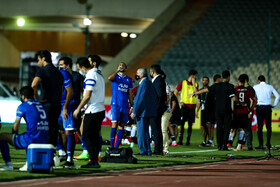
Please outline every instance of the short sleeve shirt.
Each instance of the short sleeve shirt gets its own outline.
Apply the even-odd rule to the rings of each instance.
[[[63,84],[64,90],[63,88],[63,93],[61,101],[61,105],[63,106],[66,100],[67,92],[66,88],[72,85],[73,79],[72,81],[72,77],[68,71],[62,68],[60,68],[60,71],[63,76],[64,80]]]
[[[47,112],[43,104],[35,100],[28,100],[30,101],[23,102],[17,109],[17,110],[16,114],[17,118],[24,118],[26,122],[27,126],[27,130],[25,134],[26,134],[30,141],[34,143],[46,143],[47,141],[48,134],[49,130],[48,117]]]
[[[234,85],[231,84],[227,82],[220,82],[222,83],[217,83],[213,85],[208,88],[209,92],[213,94],[215,96],[216,100],[216,113],[223,113],[232,112],[231,103],[231,98],[234,97],[235,93],[235,90]]]
[[[100,70],[96,68],[94,68],[87,72],[86,77],[84,83],[84,96],[87,90],[88,91],[92,91],[92,93],[90,99],[87,104],[87,108],[86,109],[85,114],[94,113],[100,112],[105,110],[104,102],[105,98],[105,84],[103,76]]]
[[[132,83],[132,79],[126,75],[123,76],[119,74],[117,74],[114,79],[114,80],[111,81],[112,95],[111,106],[114,106],[126,108],[129,106],[128,101],[128,97],[129,89],[132,89],[133,87]]]
[[[35,77],[40,77],[42,81],[41,80],[42,90],[40,97],[40,100],[46,100],[47,103],[55,104],[60,106],[62,94],[63,78],[62,74],[60,72],[57,68],[52,65],[54,64],[49,64],[39,69],[36,74]]]

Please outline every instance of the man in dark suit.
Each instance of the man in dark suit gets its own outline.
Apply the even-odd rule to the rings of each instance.
[[[161,120],[162,116],[166,110],[167,108],[167,102],[166,85],[165,80],[159,75],[162,71],[159,64],[155,64],[150,67],[150,75],[152,79],[152,82],[156,92],[158,102],[157,113],[158,115],[154,118],[151,119],[151,123],[152,133],[155,143],[154,154],[157,155],[162,155],[163,153],[163,139],[161,127]]]
[[[137,155],[151,155],[152,153],[150,145],[149,134],[149,127],[150,119],[156,117],[157,115],[157,98],[154,87],[147,77],[147,70],[143,68],[138,68],[136,76],[136,80],[140,80],[139,87],[136,96],[134,100],[134,108],[132,114],[131,112],[131,117],[133,120],[135,116],[136,117],[137,129],[138,136],[137,137],[138,146],[141,152]]]

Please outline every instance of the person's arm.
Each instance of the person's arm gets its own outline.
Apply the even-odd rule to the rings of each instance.
[[[63,106],[63,118],[66,122],[67,118],[68,115],[69,117],[67,110],[72,99],[74,93],[72,85],[69,86],[65,88],[67,92],[66,99],[66,100]]]
[[[118,68],[117,71],[116,71],[110,75],[109,74],[108,80],[113,81],[114,80],[116,75],[117,75],[117,72],[118,74],[120,70],[118,66]]]
[[[272,92],[275,97],[275,100],[273,105],[271,106],[274,107],[278,104],[280,97],[277,91],[272,87],[273,88]]]
[[[201,107],[201,101],[202,100],[198,99],[197,108],[197,110],[195,114],[195,117],[198,118],[198,114]]]
[[[13,126],[12,130],[12,134],[18,134],[20,124],[21,118],[16,118],[16,120]]]
[[[75,110],[73,113],[73,115],[77,120],[78,116],[78,115],[83,107],[87,104],[91,97],[92,93],[92,91],[90,90],[86,90],[85,95],[81,101],[79,105]]]
[[[191,79],[194,90],[195,93],[196,91],[197,93],[198,89],[196,85],[195,78],[193,76],[192,79]]]
[[[204,89],[197,91],[196,91],[192,94],[190,94],[194,96],[195,95],[199,95],[200,94],[209,92],[208,88],[204,88]]]
[[[33,80],[31,86],[32,87],[34,91],[34,95],[35,99],[36,99],[40,98],[38,96],[38,85],[41,83],[42,79],[41,78],[36,76]]]

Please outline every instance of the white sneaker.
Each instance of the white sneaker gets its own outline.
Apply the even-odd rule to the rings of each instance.
[[[134,147],[134,143],[132,142],[131,141],[130,147],[133,148]]]
[[[0,171],[13,171],[14,170],[13,166],[11,166],[6,164],[4,165],[0,168]]]
[[[163,151],[164,156],[165,155],[169,154],[169,151],[167,150],[165,151]]]
[[[123,143],[123,144],[130,145],[130,143],[128,139],[125,139]]]
[[[27,171],[27,161],[24,166],[20,168],[19,167],[19,171]]]

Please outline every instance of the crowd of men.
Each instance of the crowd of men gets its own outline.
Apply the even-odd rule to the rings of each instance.
[[[279,95],[273,86],[265,83],[265,78],[262,74],[258,78],[259,84],[253,87],[249,85],[249,77],[245,74],[239,75],[237,87],[230,83],[230,71],[224,71],[221,75],[217,74],[213,77],[214,84],[209,86],[210,79],[205,76],[202,80],[203,88],[199,90],[199,85],[196,81],[198,72],[190,69],[188,78],[180,82],[173,93],[165,79],[166,75],[158,64],[151,65],[149,73],[152,80],[149,80],[147,68],[138,68],[134,79],[139,82],[139,87],[133,88],[133,79],[126,75],[127,65],[122,61],[115,71],[108,78],[111,82],[112,93],[111,108],[111,115],[112,126],[110,136],[111,148],[118,148],[123,138],[126,135],[125,131],[137,130],[137,143],[140,151],[137,155],[147,156],[154,155],[164,155],[169,153],[169,146],[183,145],[184,135],[184,125],[187,121],[188,127],[186,139],[186,146],[190,145],[193,124],[198,116],[199,110],[201,110],[201,125],[203,129],[203,141],[200,146],[214,146],[214,125],[217,121],[217,134],[216,134],[218,150],[228,150],[228,146],[232,145],[233,139],[238,133],[238,143],[236,147],[237,152],[241,150],[246,139],[248,150],[253,150],[251,125],[253,112],[256,107],[258,123],[258,134],[259,146],[255,149],[264,149],[262,134],[263,123],[265,120],[267,131],[266,147],[271,148],[271,108],[275,107],[279,100]],[[83,153],[75,158],[80,159],[91,159],[88,163],[80,168],[99,168],[102,143],[101,125],[105,115],[104,101],[105,97],[105,83],[102,73],[98,68],[101,63],[101,58],[97,55],[91,55],[87,58],[83,57],[77,60],[78,73],[72,70],[72,60],[68,57],[60,57],[59,62],[59,69],[53,65],[50,51],[42,50],[37,53],[39,69],[35,76],[31,85],[21,88],[20,96],[23,103],[17,108],[17,117],[11,133],[0,133],[0,146],[5,164],[0,170],[13,170],[9,152],[8,143],[19,149],[26,149],[30,143],[49,143],[57,147],[61,161],[65,160],[64,167],[69,168],[74,167],[75,133],[82,143]],[[21,117],[27,122],[27,131],[22,134],[18,134]],[[271,93],[276,97],[273,106],[271,102]],[[27,170],[26,164],[20,170]],[[136,124],[136,128],[131,128],[131,124]],[[179,134],[177,126],[181,126]],[[234,105],[233,109],[231,103],[233,99]],[[176,141],[178,135],[180,141]]]

